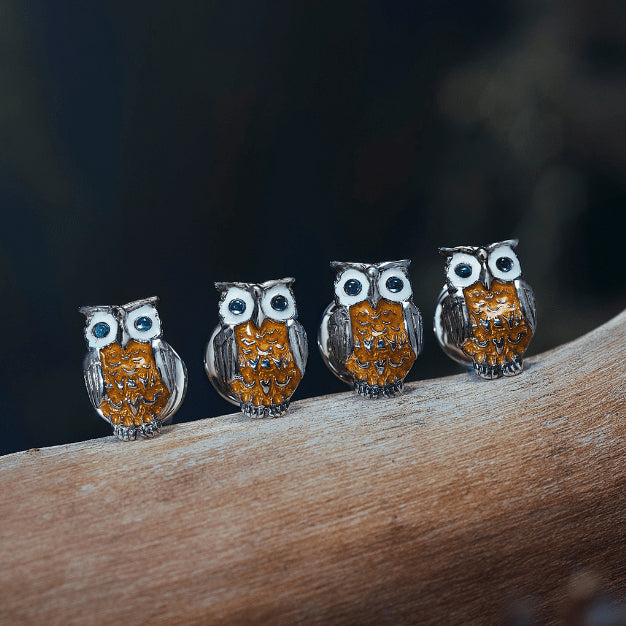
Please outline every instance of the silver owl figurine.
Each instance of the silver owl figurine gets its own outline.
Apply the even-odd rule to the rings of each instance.
[[[420,312],[412,300],[412,291],[408,270],[410,260],[375,263],[331,262],[331,267],[337,271],[334,285],[335,299],[324,312],[318,336],[318,344],[323,358],[330,370],[343,381],[351,385],[358,394],[371,399],[393,396],[402,390],[404,380],[422,349],[423,324]]]
[[[215,285],[220,294],[219,311],[220,324],[214,330],[205,350],[205,370],[211,382],[220,395],[230,402],[239,406],[244,415],[255,418],[280,417],[287,411],[291,398],[304,374],[308,355],[307,335],[297,319],[295,298],[292,289],[294,278],[283,278],[262,283],[220,282]]]
[[[182,359],[162,338],[161,322],[156,307],[159,298],[153,297],[118,306],[84,306],[78,310],[86,316],[85,337],[89,349],[84,361],[84,378],[91,403],[102,418],[112,425],[114,435],[123,441],[133,440],[139,435],[150,438],[158,434],[162,425],[170,419],[180,406],[184,398],[187,384],[187,372]]]
[[[536,329],[536,309],[533,291],[521,277],[521,266],[515,251],[519,240],[507,240],[480,247],[466,246],[438,249],[445,258],[446,283],[439,296],[434,317],[434,332],[445,353],[459,363],[472,366],[475,372],[484,379],[492,379],[519,374],[523,369],[523,355]]]

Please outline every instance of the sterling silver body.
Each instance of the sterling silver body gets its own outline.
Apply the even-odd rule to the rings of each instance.
[[[493,243],[484,247],[474,246],[460,246],[452,248],[440,248],[440,253],[447,258],[446,269],[448,279],[438,296],[433,323],[433,330],[440,346],[447,355],[459,364],[474,368],[477,374],[483,378],[488,379],[519,374],[523,369],[523,361],[521,353],[505,366],[486,366],[474,363],[474,360],[463,351],[462,347],[465,341],[473,336],[472,326],[469,312],[462,288],[453,284],[454,277],[449,270],[457,253],[476,258],[476,267],[475,276],[471,279],[482,283],[488,291],[494,280],[513,283],[523,317],[531,332],[531,336],[535,332],[537,320],[535,300],[533,291],[529,284],[521,278],[521,267],[513,250],[519,245],[517,239]],[[490,255],[497,254],[500,249],[515,259],[513,266],[516,275],[509,280],[505,275],[494,276],[493,267],[489,259]]]
[[[120,439],[126,441],[135,439],[138,434],[150,438],[158,434],[162,425],[170,421],[183,402],[187,387],[187,371],[183,360],[169,344],[161,338],[160,328],[158,335],[149,340],[157,370],[170,395],[164,408],[153,422],[138,427],[113,424],[100,408],[105,396],[104,380],[101,361],[98,348],[89,346],[83,365],[84,378],[89,398],[98,415],[112,426],[114,435]],[[112,314],[121,319],[129,312],[145,306],[155,306],[159,298],[153,297],[118,306],[83,306],[78,310],[86,315],[89,328],[89,321],[100,312]],[[117,342],[124,349],[130,338],[128,332],[120,325],[117,335]]]
[[[450,294],[448,287],[444,286],[438,296],[433,323],[433,330],[440,346],[447,355],[461,365],[472,367],[473,363],[472,358],[466,355],[460,347],[465,340],[471,336],[471,328],[468,310],[464,299]],[[516,279],[514,283],[522,309],[534,333],[536,321],[536,308],[533,293],[528,283],[521,279]],[[444,309],[452,309],[457,306],[461,315],[453,317],[444,314]]]
[[[295,281],[292,277],[260,283],[224,282],[215,283],[220,295],[220,323],[214,330],[206,346],[204,359],[205,371],[211,383],[222,398],[240,407],[242,413],[248,417],[257,418],[282,416],[287,412],[290,402],[290,396],[278,404],[255,405],[251,402],[243,402],[239,394],[234,392],[232,385],[235,380],[243,380],[239,362],[240,355],[235,330],[236,326],[249,320],[259,329],[266,317],[286,326],[289,343],[289,349],[293,357],[294,364],[303,378],[308,357],[308,344],[305,330],[296,318],[297,313],[292,286]],[[229,300],[244,298],[249,294],[248,311],[244,310],[239,317],[233,316],[228,309]],[[283,297],[287,302],[287,309],[283,311],[269,309],[265,298],[273,293]],[[259,372],[263,367],[263,362],[248,361],[249,365]],[[272,359],[272,354],[267,354],[268,359]],[[275,363],[282,362],[275,359]]]
[[[423,327],[421,313],[412,300],[412,294],[408,272],[409,260],[371,263],[331,262],[331,267],[339,271],[335,283],[336,292],[335,299],[324,311],[318,333],[318,346],[324,361],[330,370],[342,381],[352,386],[358,394],[368,398],[375,398],[394,395],[402,390],[403,380],[381,386],[371,386],[355,380],[354,374],[347,369],[346,364],[355,347],[348,304],[341,302],[337,287],[344,272],[355,270],[362,273],[363,280],[367,279],[367,290],[363,294],[361,301],[366,299],[375,310],[383,296],[377,282],[383,273],[393,269],[410,288],[407,297],[393,301],[402,305],[403,319],[410,346],[417,358],[421,352],[423,343]],[[373,348],[373,343],[363,342],[365,349]],[[386,294],[384,298],[389,299],[391,294]]]

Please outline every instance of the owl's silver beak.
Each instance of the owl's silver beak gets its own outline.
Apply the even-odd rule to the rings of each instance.
[[[126,348],[127,345],[130,340],[130,336],[128,332],[123,328],[121,330],[121,338],[119,342],[122,348]]]
[[[376,310],[378,306],[381,299],[381,295],[375,282],[368,297],[368,300],[373,310]]]
[[[491,286],[494,278],[486,263],[482,263],[482,267],[481,272],[479,278],[480,281],[488,292],[491,288]]]
[[[260,305],[261,304],[258,304],[253,318],[255,324],[258,330],[261,326],[265,318],[265,316]]]

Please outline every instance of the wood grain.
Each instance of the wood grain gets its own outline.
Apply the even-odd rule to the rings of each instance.
[[[618,599],[626,594],[626,437],[625,402],[626,312],[586,336],[527,361],[527,371],[516,378],[485,382],[470,374],[412,383],[398,400],[365,401],[348,393],[297,401],[285,419],[252,421],[235,414],[171,427],[158,439],[126,443],[109,438],[14,454],[0,459],[1,502],[0,619],[1,623],[410,623],[494,623],[512,600],[531,597],[544,621],[558,618],[567,577],[581,568],[598,572],[607,590]]]

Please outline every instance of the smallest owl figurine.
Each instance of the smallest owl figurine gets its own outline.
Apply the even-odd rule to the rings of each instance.
[[[318,344],[324,360],[331,371],[342,380],[352,386],[357,394],[373,399],[393,396],[402,390],[404,380],[421,351],[422,345],[422,321],[420,312],[412,300],[412,290],[408,273],[410,260],[376,263],[331,262],[331,267],[337,271],[334,287],[335,299],[324,312],[318,336]]]
[[[207,345],[205,355],[205,370],[211,382],[220,395],[231,403],[239,405],[243,414],[249,417],[257,418],[282,416],[288,409],[291,398],[304,374],[308,355],[308,347],[305,329],[298,323],[295,299],[292,289],[295,278],[285,278],[261,283],[221,282],[214,284],[221,295],[219,306],[220,325],[216,327]]]
[[[187,372],[182,359],[162,338],[161,322],[156,307],[159,298],[153,297],[118,306],[84,306],[78,310],[86,316],[85,337],[89,349],[84,362],[84,375],[86,387],[92,404],[100,416],[113,426],[113,433],[122,441],[134,440],[138,434],[150,439],[158,434],[162,425],[172,417],[184,399],[187,383]]]
[[[522,357],[535,331],[536,325],[536,312],[534,296],[531,288],[521,277],[521,265],[514,251],[518,243],[517,239],[498,242],[482,247],[462,246],[451,248],[440,248],[439,252],[446,257],[446,283],[439,296],[434,319],[434,331],[441,346],[445,353],[459,363],[472,366],[475,372],[484,379],[492,379],[519,374],[523,368]]]

